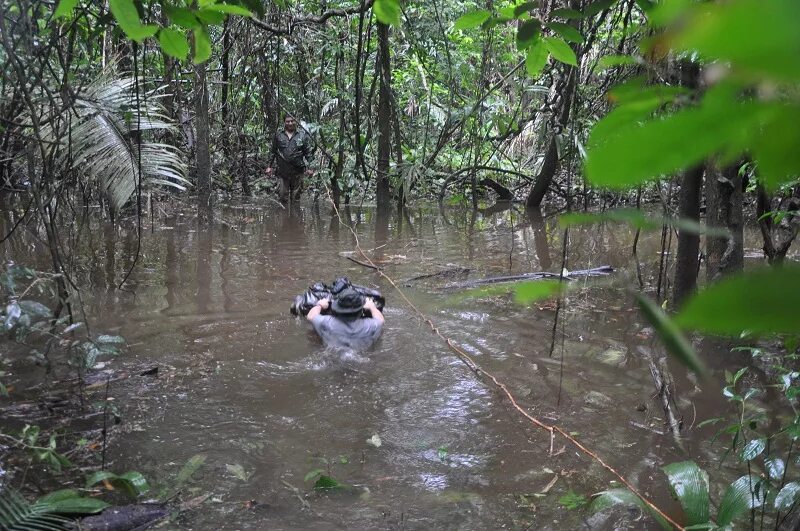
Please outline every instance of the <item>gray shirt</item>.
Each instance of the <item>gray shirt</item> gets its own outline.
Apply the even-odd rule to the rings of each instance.
[[[374,318],[343,318],[330,315],[317,315],[311,322],[316,332],[322,339],[326,346],[349,348],[356,350],[364,350],[370,347],[378,338],[381,332],[383,323],[379,320]]]

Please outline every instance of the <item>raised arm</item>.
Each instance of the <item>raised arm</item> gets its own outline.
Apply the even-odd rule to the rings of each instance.
[[[311,321],[321,313],[321,312],[329,307],[330,300],[328,298],[324,298],[319,300],[314,307],[310,310],[306,316],[307,320]]]
[[[372,318],[377,319],[382,325],[385,320],[383,315],[381,311],[377,308],[372,298],[367,297],[363,307],[370,312]]]

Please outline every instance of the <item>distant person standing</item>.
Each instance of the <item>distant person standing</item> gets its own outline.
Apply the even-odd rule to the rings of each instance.
[[[298,130],[298,123],[294,116],[287,114],[284,117],[284,124],[283,129],[277,132],[273,140],[269,160],[269,164],[266,170],[267,175],[276,174],[279,179],[279,198],[282,204],[286,204],[291,200],[295,201],[299,200],[303,187],[303,176],[312,175],[313,171],[309,167],[313,151],[311,137],[303,130]]]

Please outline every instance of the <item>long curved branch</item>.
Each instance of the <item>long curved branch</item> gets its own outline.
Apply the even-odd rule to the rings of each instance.
[[[251,23],[260,28],[275,34],[282,35],[291,35],[297,26],[308,25],[319,25],[323,24],[329,19],[333,17],[344,17],[365,12],[372,7],[374,0],[367,0],[357,6],[346,8],[331,9],[318,16],[304,17],[289,20],[285,27],[275,26],[261,20],[254,18],[249,19]]]

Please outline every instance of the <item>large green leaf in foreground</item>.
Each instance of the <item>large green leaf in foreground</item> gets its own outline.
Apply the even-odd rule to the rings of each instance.
[[[764,494],[763,487],[760,483],[760,479],[756,476],[750,475],[745,475],[738,479],[728,487],[721,501],[718,513],[717,524],[724,527],[730,524],[737,518],[748,510],[754,508],[760,507],[764,502]]]
[[[702,524],[709,521],[709,483],[708,474],[691,461],[668,464],[661,469],[667,474],[669,482],[676,497],[679,501],[686,515],[688,525]]]
[[[797,308],[797,295],[800,291],[800,268],[793,266],[772,268],[764,268],[726,279],[710,286],[693,297],[676,317],[676,321],[681,327],[717,334],[738,336],[744,331],[759,333],[796,333],[800,331],[800,312]]]

